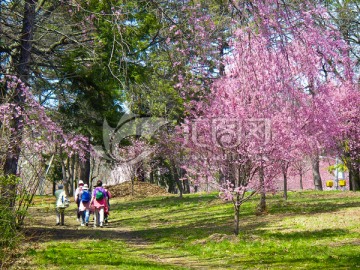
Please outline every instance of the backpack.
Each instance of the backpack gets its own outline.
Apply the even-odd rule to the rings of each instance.
[[[63,190],[59,196],[56,206],[57,207],[61,208],[65,208],[69,207],[70,203],[70,202],[66,196],[65,192]]]
[[[97,199],[95,200],[102,200],[104,197],[104,195],[102,191],[101,190],[97,190],[95,198]]]
[[[68,198],[65,198],[63,204],[65,209],[66,208],[70,206],[70,202]]]
[[[81,201],[84,203],[86,203],[90,201],[91,200],[91,196],[88,190],[83,190],[82,194],[81,195]]]

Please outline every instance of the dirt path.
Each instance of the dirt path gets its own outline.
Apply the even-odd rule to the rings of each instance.
[[[135,246],[139,245],[143,246],[148,244],[147,242],[137,236],[136,233],[130,231],[130,229],[122,226],[120,221],[111,221],[102,228],[99,227],[93,228],[93,215],[90,216],[89,226],[80,226],[80,223],[76,219],[75,209],[65,210],[65,224],[62,226],[55,225],[56,221],[55,210],[53,209],[44,210],[37,208],[35,208],[30,210],[31,219],[27,222],[32,225],[25,226],[25,231],[28,241],[36,243],[40,243],[57,240],[66,241],[76,241],[79,239],[98,240],[105,239],[125,241],[130,244]]]
[[[31,218],[27,220],[27,224],[25,227],[26,242],[24,248],[29,247],[36,249],[42,248],[42,244],[51,241],[78,241],[78,239],[89,240],[94,240],[109,239],[115,241],[125,241],[131,249],[138,250],[143,250],[150,247],[150,243],[139,237],[136,233],[121,225],[121,221],[114,220],[110,220],[108,224],[102,228],[93,228],[93,217],[91,214],[89,226],[80,226],[80,224],[76,219],[75,209],[66,210],[65,215],[65,226],[55,226],[55,210],[52,208],[33,208],[29,210]],[[212,269],[210,265],[203,264],[189,258],[178,256],[174,254],[166,257],[154,254],[150,255],[143,255],[145,259],[150,261],[177,266],[186,267],[190,269]],[[10,269],[22,270],[23,269],[37,269],[35,265],[31,262],[31,257],[24,256],[17,261]]]
[[[144,242],[141,240],[133,233],[128,229],[123,227],[116,221],[110,222],[102,228],[98,227],[94,229],[91,215],[89,226],[80,226],[80,223],[76,220],[76,216],[73,212],[71,214],[67,212],[65,218],[65,226],[55,226],[55,213],[47,213],[42,216],[40,215],[32,219],[31,225],[25,227],[26,236],[32,241],[37,242],[44,242],[54,240],[75,241],[78,239],[90,239],[95,240],[100,239],[123,240],[132,243],[140,243]]]

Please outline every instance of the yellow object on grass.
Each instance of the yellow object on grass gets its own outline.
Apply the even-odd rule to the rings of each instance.
[[[332,187],[333,185],[333,181],[332,180],[328,180],[327,182],[326,180],[326,186],[328,187]]]
[[[339,186],[344,187],[342,186],[346,186],[346,180],[339,180]]]

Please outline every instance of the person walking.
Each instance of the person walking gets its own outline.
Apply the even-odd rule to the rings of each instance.
[[[97,226],[103,227],[104,219],[104,213],[106,205],[106,196],[104,188],[102,186],[102,181],[98,180],[93,191],[91,200],[90,205],[93,205],[95,210],[94,213],[94,227],[99,227]]]
[[[79,211],[80,202],[81,192],[82,194],[82,189],[84,185],[84,182],[81,180],[78,181],[78,186],[76,190],[75,189],[74,198],[75,203],[76,201],[77,207],[77,221],[80,222],[80,219],[81,215]]]
[[[88,226],[89,221],[90,211],[91,194],[89,190],[88,189],[88,185],[86,184],[83,185],[82,189],[79,206],[79,211],[81,218],[81,226]]]
[[[64,225],[64,221],[65,209],[66,208],[69,206],[69,202],[68,200],[62,184],[59,184],[58,186],[58,190],[55,191],[56,203],[56,225]]]
[[[103,187],[105,191],[106,201],[106,206],[104,210],[104,219],[105,223],[108,223],[108,219],[110,208],[110,198],[112,197],[111,192],[107,189],[107,185],[103,184]]]

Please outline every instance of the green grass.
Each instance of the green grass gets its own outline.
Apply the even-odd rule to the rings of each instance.
[[[325,192],[290,192],[288,201],[284,201],[280,195],[271,195],[267,196],[268,214],[260,216],[254,215],[259,198],[255,197],[241,207],[240,235],[234,237],[232,219],[233,213],[232,204],[220,201],[215,194],[204,194],[188,195],[181,199],[173,196],[142,199],[128,201],[121,199],[112,201],[111,222],[109,228],[104,228],[100,231],[92,228],[80,228],[74,225],[69,225],[64,232],[69,237],[45,240],[27,252],[27,257],[30,261],[27,265],[27,270],[36,265],[37,269],[96,269],[96,264],[105,269],[289,269],[360,269],[360,193],[327,191]],[[46,207],[41,203],[35,213],[47,212]],[[40,220],[35,218],[30,221],[35,224]]]
[[[160,265],[156,263],[139,258],[129,250],[124,242],[120,241],[114,241],[107,239],[95,241],[84,240],[76,243],[62,242],[52,242],[44,245],[43,249],[38,251],[33,249],[29,250],[28,254],[36,257],[35,261],[38,267],[37,269],[47,269],[51,268],[66,269],[100,269],[98,268],[107,269],[172,269],[172,266],[164,264]]]

